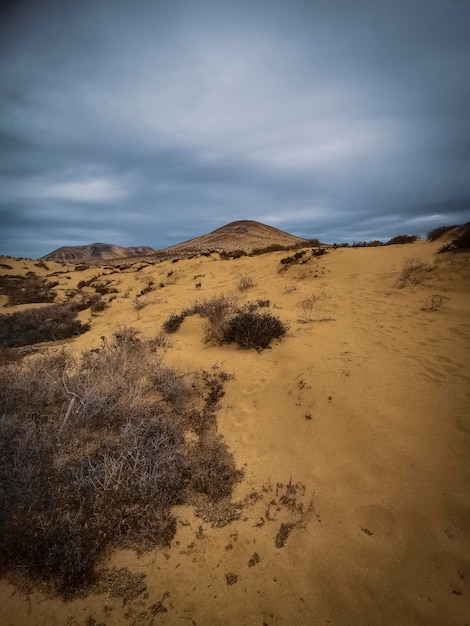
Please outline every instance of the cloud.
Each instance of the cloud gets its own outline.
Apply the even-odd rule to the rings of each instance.
[[[441,215],[443,223],[470,220],[470,83],[466,80],[470,51],[467,29],[470,6],[458,0],[445,3],[411,0],[380,3],[370,0],[291,0],[243,0],[223,2],[178,0],[155,2],[142,0],[133,7],[127,1],[66,3],[45,0],[13,4],[0,25],[0,185],[0,220],[8,226],[0,252],[37,257],[66,242],[82,244],[98,240],[129,245],[163,247],[213,229],[237,218],[258,219],[301,235],[348,241],[363,232],[372,238],[392,236],[410,227],[424,235]]]
[[[70,182],[46,183],[38,186],[34,193],[39,198],[54,199],[75,202],[91,202],[95,203],[104,202],[110,202],[124,198],[127,194],[120,183],[115,180],[103,178],[97,178]]]

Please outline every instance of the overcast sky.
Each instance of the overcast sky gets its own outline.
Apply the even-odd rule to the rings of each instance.
[[[74,1],[8,0],[0,16],[0,254],[36,258],[60,246],[104,242],[126,246],[145,245],[162,248],[208,232],[236,219],[254,219],[300,236],[336,242],[390,237],[399,234],[424,234],[434,226],[470,221],[470,0],[86,0]]]

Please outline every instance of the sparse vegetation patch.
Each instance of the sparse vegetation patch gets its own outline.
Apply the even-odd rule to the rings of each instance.
[[[313,321],[329,321],[334,319],[331,307],[326,306],[325,301],[330,297],[328,293],[322,290],[321,290],[303,299],[297,304],[300,312],[299,321],[306,323]]]
[[[67,598],[85,591],[99,578],[99,566],[110,549],[125,547],[141,550],[160,545],[168,545],[176,530],[176,521],[170,510],[173,505],[192,502],[199,496],[214,504],[230,497],[234,485],[241,477],[232,456],[217,432],[215,414],[225,378],[219,371],[205,376],[183,377],[164,365],[155,341],[141,341],[133,329],[122,328],[109,340],[104,340],[100,349],[88,352],[78,359],[63,351],[47,356],[34,356],[21,363],[10,363],[1,367],[0,423],[0,571],[3,576],[13,568],[31,579],[40,581]]]
[[[295,265],[304,264],[308,263],[312,258],[317,258],[322,256],[326,254],[327,252],[326,248],[322,247],[314,248],[308,250],[304,249],[297,252],[292,256],[286,257],[280,260],[280,266],[279,271],[281,272],[286,270]]]
[[[401,288],[422,283],[429,272],[432,271],[432,266],[420,258],[408,258],[403,261],[401,272],[395,282],[396,287]]]
[[[417,239],[417,235],[399,235],[392,238],[388,241],[386,245],[408,244],[414,243]]]
[[[82,323],[75,318],[80,306],[74,303],[58,304],[37,308],[0,316],[0,346],[16,347],[49,341],[55,341],[77,336],[89,330],[89,325]]]
[[[458,227],[456,225],[452,225],[450,226],[444,226],[438,227],[432,230],[427,233],[427,240],[430,241],[435,241],[448,232]]]
[[[36,275],[36,273],[30,271],[24,276],[4,275],[0,277],[0,294],[8,296],[9,300],[8,305],[14,305],[32,303],[50,303],[54,301],[56,295],[52,288],[59,284]]]
[[[439,251],[440,253],[447,252],[465,252],[470,250],[470,222],[460,227],[458,233],[454,239],[450,242],[441,247]]]
[[[174,313],[164,322],[163,331],[171,333],[177,331],[184,319],[188,316],[197,314],[207,319],[204,329],[204,339],[206,343],[222,344],[235,342],[242,348],[254,348],[258,350],[262,350],[268,347],[272,340],[280,338],[286,334],[288,326],[275,315],[268,313],[260,313],[258,309],[267,308],[271,305],[270,300],[259,300],[247,303],[239,308],[236,297],[228,295],[221,295],[195,304],[178,315]]]

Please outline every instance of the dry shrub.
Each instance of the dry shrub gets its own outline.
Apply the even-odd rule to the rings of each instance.
[[[280,266],[279,271],[283,271],[286,270],[292,266],[301,263],[305,263],[309,261],[305,257],[306,253],[307,255],[307,250],[304,250],[297,252],[293,256],[286,257],[280,260]]]
[[[268,348],[272,340],[280,338],[285,335],[288,329],[287,325],[274,315],[269,313],[247,312],[239,312],[228,320],[224,328],[222,339],[222,343],[230,343],[235,342],[243,349],[253,348],[260,350]]]
[[[447,300],[444,296],[437,294],[432,294],[425,299],[421,307],[421,310],[428,311],[436,311],[446,307],[447,303],[446,300]]]
[[[451,230],[458,227],[456,225],[452,225],[450,226],[444,226],[438,227],[432,230],[427,233],[427,240],[433,242],[431,241],[435,241],[445,234]]]
[[[90,329],[88,324],[83,324],[75,318],[80,307],[72,303],[67,304],[58,304],[14,313],[0,316],[0,346],[13,347],[24,346],[41,342],[62,340],[82,334]]]
[[[186,312],[180,313],[182,314],[171,313],[169,317],[165,321],[162,326],[164,332],[171,334],[176,332],[179,329],[187,314]]]
[[[238,282],[237,285],[238,290],[242,292],[256,285],[255,281],[249,276],[248,275],[241,277]]]
[[[237,470],[232,456],[230,455],[227,447],[220,436],[208,436],[203,441],[203,443],[194,448],[192,452],[192,468],[191,481],[193,489],[197,492],[205,494],[212,500],[216,502],[231,495],[235,483],[239,481],[242,475]]]
[[[334,319],[331,307],[325,306],[324,302],[329,298],[329,294],[326,292],[321,290],[316,293],[314,293],[310,296],[301,300],[297,305],[300,311],[299,321],[306,323],[312,321],[330,321]]]
[[[414,285],[422,283],[429,272],[433,269],[431,265],[427,263],[421,258],[406,258],[403,262],[401,271],[395,282],[395,286],[399,288],[403,288],[410,285]]]
[[[228,449],[216,432],[215,410],[220,392],[206,387],[203,375],[192,381],[183,378],[164,365],[155,341],[141,341],[133,329],[120,328],[109,342],[103,337],[101,349],[88,352],[77,360],[64,351],[48,356],[38,355],[25,361],[2,366],[0,380],[0,570],[3,575],[12,569],[49,586],[50,590],[69,597],[89,589],[99,575],[98,566],[110,549],[122,547],[144,550],[153,546],[168,545],[175,533],[176,523],[170,507],[194,500],[198,492],[215,501],[229,497],[235,483],[241,476]],[[212,427],[196,434],[195,423],[208,420],[210,414]],[[185,437],[191,429],[195,436]]]
[[[290,283],[289,283],[284,286],[283,293],[286,294],[296,291],[298,288],[297,284],[292,282]]]
[[[13,305],[33,303],[50,303],[54,301],[56,295],[53,289],[58,283],[49,281],[45,278],[39,277],[35,273],[30,271],[24,276],[19,276],[8,275],[0,276],[0,294],[7,295],[9,299],[8,305]]]
[[[217,325],[223,321],[229,315],[236,311],[237,303],[237,297],[230,294],[222,294],[222,295],[203,300],[202,302],[197,302],[191,309],[192,313],[197,314],[209,320],[211,324]]]
[[[440,248],[439,253],[448,252],[464,252],[470,250],[470,222],[460,227],[456,236],[452,241],[446,244]]]
[[[390,239],[386,244],[387,245],[409,244],[413,243],[417,240],[417,236],[415,235],[399,235]]]

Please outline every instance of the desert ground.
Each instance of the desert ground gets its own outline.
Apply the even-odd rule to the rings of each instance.
[[[442,242],[417,241],[412,244],[365,248],[337,248],[320,257],[309,256],[283,270],[280,261],[290,254],[282,251],[224,260],[218,254],[153,264],[138,260],[121,269],[107,263],[86,269],[47,261],[46,269],[29,260],[3,258],[2,274],[20,274],[33,270],[44,277],[56,273],[58,299],[99,273],[118,292],[106,297],[109,307],[100,312],[80,311],[80,320],[90,323],[90,330],[75,338],[41,345],[44,351],[65,346],[76,353],[97,348],[121,325],[137,328],[142,337],[156,337],[168,317],[204,299],[232,293],[242,302],[269,300],[269,310],[290,327],[286,335],[265,350],[241,349],[236,345],[214,345],[204,342],[204,320],[198,315],[187,316],[164,348],[166,361],[183,373],[221,368],[230,375],[217,413],[218,427],[245,476],[236,486],[231,500],[243,503],[240,518],[216,528],[189,506],[176,507],[177,531],[171,545],[140,554],[127,549],[110,554],[108,565],[145,575],[141,588],[125,597],[104,592],[66,600],[16,586],[8,575],[0,581],[0,622],[4,625],[90,625],[94,624],[287,626],[338,625],[469,625],[470,621],[470,262],[468,254],[436,254]],[[6,314],[32,306],[24,304],[1,309]],[[412,280],[399,283],[409,267]],[[138,296],[152,282],[154,288]]]

